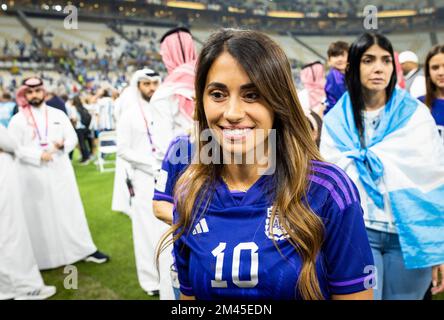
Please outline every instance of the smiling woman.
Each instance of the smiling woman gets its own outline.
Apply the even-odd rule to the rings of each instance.
[[[196,140],[200,151],[215,141],[220,151],[224,154],[223,163],[205,163],[193,160],[176,181],[174,192],[174,225],[164,239],[173,233],[174,251],[183,299],[342,299],[368,299],[372,297],[371,285],[372,275],[366,272],[373,262],[363,222],[358,196],[352,182],[339,168],[322,162],[297,96],[288,60],[281,48],[267,36],[259,32],[224,29],[212,35],[204,46],[198,59],[196,74],[196,137],[201,137],[201,132],[210,130],[212,141]],[[251,162],[242,161],[233,163],[227,160],[229,156],[244,158],[264,146],[263,158],[256,158]],[[275,162],[271,169],[262,170],[265,162]]]
[[[266,146],[269,133],[273,126],[274,112],[266,102],[260,95],[255,85],[251,83],[247,74],[235,59],[227,52],[223,52],[215,61],[209,71],[203,99],[204,108],[207,122],[215,137],[218,143],[224,148],[225,154],[243,154],[248,153],[255,149],[256,145],[262,144]]]

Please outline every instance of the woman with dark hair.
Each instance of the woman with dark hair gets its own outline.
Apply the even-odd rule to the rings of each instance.
[[[428,106],[438,127],[441,137],[444,137],[444,45],[437,45],[430,50],[426,58],[425,67],[426,91],[426,95],[418,98]]]
[[[374,264],[365,229],[357,190],[348,177],[337,167],[322,161],[296,93],[289,62],[282,49],[267,36],[259,32],[224,29],[212,35],[202,48],[197,64],[195,85],[196,93],[196,150],[191,163],[179,175],[174,185],[174,216],[172,229],[165,236],[161,248],[167,247],[169,236],[173,234],[174,250],[182,299],[372,299],[372,274],[368,272]],[[170,163],[178,163],[176,152],[168,152]],[[164,186],[171,173],[166,170],[162,179]],[[183,140],[176,140],[184,146]]]
[[[352,44],[349,51],[346,78],[348,91],[325,117],[321,140],[321,153],[328,160],[345,170],[355,183],[360,193],[366,227],[375,261],[377,276],[377,286],[375,290],[375,299],[421,299],[429,284],[433,269],[433,293],[444,292],[444,151],[430,113],[424,105],[405,91],[396,87],[396,75],[393,49],[389,40],[381,34],[365,33]],[[441,282],[438,286],[439,273],[441,273]]]

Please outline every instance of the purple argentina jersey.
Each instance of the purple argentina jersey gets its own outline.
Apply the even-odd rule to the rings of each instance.
[[[342,96],[347,90],[345,80],[345,75],[335,68],[331,68],[327,76],[326,80],[325,89],[327,100],[327,106],[324,112],[324,115],[328,113],[336,104]]]
[[[166,153],[166,155],[163,161],[160,173],[156,177],[155,189],[154,193],[153,200],[158,201],[166,201],[174,204],[173,197],[174,186],[181,173],[182,173],[191,161],[192,147],[189,136],[177,136],[171,143]]]
[[[191,227],[173,244],[180,284],[180,289],[183,294],[206,300],[221,299],[272,299],[277,300],[300,299],[296,286],[301,266],[301,259],[289,241],[278,220],[270,221],[273,200],[274,176],[263,175],[244,195],[230,191],[220,179],[216,184],[207,210],[202,215],[202,208],[196,211]],[[363,220],[363,214],[357,189],[353,183],[340,168],[328,163],[313,161],[307,198],[311,208],[322,220],[325,227],[324,241],[316,262],[316,268],[321,290],[325,298],[329,299],[333,294],[349,294],[369,289],[374,283],[374,263]],[[273,233],[268,232],[270,223],[273,227]],[[174,210],[175,221],[178,213]],[[275,248],[276,243],[282,253]]]

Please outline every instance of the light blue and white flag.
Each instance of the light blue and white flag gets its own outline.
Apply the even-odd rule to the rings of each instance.
[[[444,263],[444,147],[440,139],[436,125],[427,107],[404,90],[396,88],[381,114],[381,121],[365,149],[361,147],[353,115],[351,101],[347,91],[337,104],[325,117],[321,140],[321,152],[324,158],[344,169],[356,184],[361,195],[363,209],[366,216],[371,205],[382,209],[389,204],[396,223],[406,268],[422,268]],[[382,180],[384,188],[380,188]]]

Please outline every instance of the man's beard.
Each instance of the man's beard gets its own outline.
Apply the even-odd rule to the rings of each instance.
[[[43,103],[44,99],[41,99],[35,98],[27,102],[32,106],[37,107],[38,107]]]
[[[147,95],[142,92],[141,93],[142,98],[148,102],[150,102],[151,98],[153,94],[153,92],[150,93],[150,95]]]

